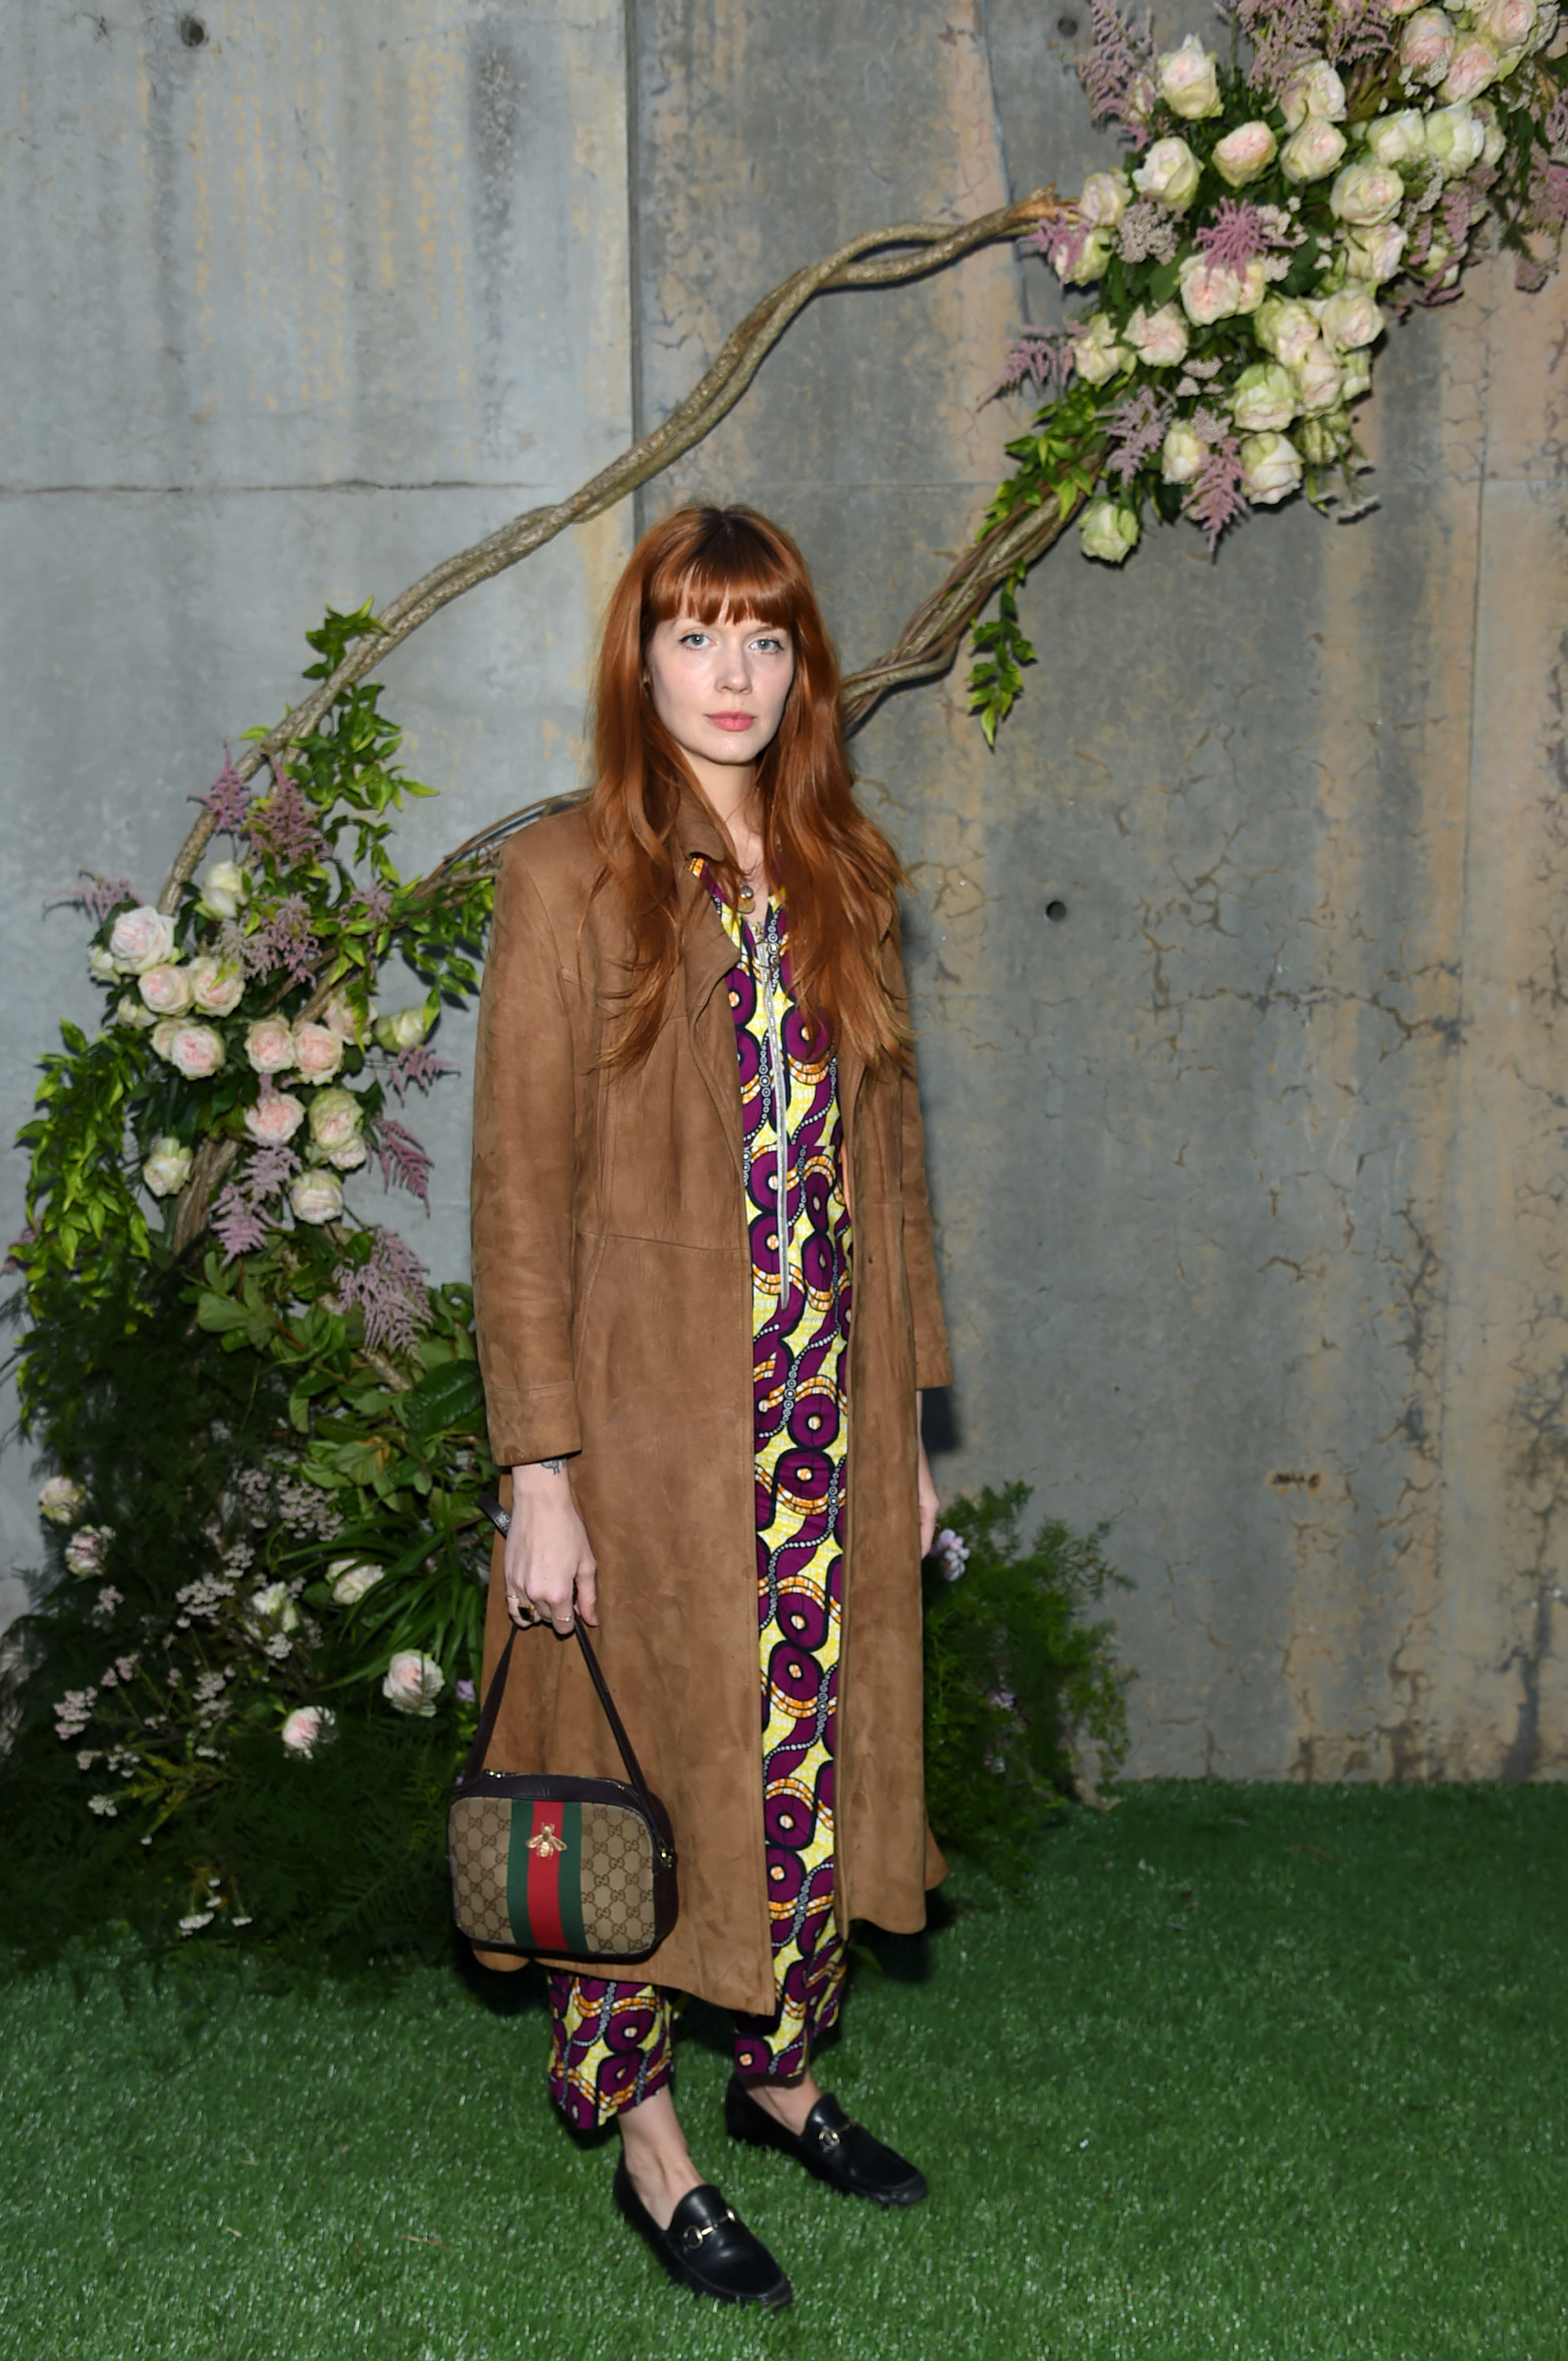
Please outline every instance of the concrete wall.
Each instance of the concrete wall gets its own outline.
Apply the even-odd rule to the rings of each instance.
[[[1521,298],[1487,268],[1459,304],[1393,333],[1365,417],[1381,508],[1343,530],[1298,508],[1249,523],[1213,566],[1190,532],[1158,533],[1120,577],[1059,550],[1025,596],[1041,662],[994,757],[949,689],[900,698],[857,741],[866,789],[912,868],[910,941],[958,1387],[938,1411],[947,1486],[1026,1476],[1043,1510],[1112,1525],[1111,1551],[1137,1584],[1122,1609],[1140,1773],[1374,1777],[1557,1773],[1568,1742],[1558,1623],[1565,1459],[1560,1071],[1563,295]],[[1070,68],[1078,15],[1000,0],[587,5],[214,5],[192,49],[172,10],[111,0],[99,14],[29,4],[0,35],[4,267],[22,330],[0,346],[5,602],[8,1000],[0,1117],[24,1114],[29,1062],[62,1009],[84,1006],[75,920],[38,906],[83,862],[153,882],[224,737],[276,710],[320,606],[388,593],[455,545],[581,476],[681,395],[751,301],[793,266],[872,223],[974,211],[1101,156]],[[998,249],[913,289],[824,300],[796,325],[727,426],[640,502],[644,517],[696,489],[754,500],[803,539],[850,664],[878,653],[971,529],[1020,412],[981,401],[1014,323],[1052,310],[1043,267]],[[573,776],[592,620],[632,526],[625,512],[463,602],[388,666],[413,769],[443,790],[405,832],[411,867],[487,817]],[[444,1271],[461,1255],[462,1115],[452,1102],[431,1123],[444,1193],[422,1245]],[[30,1484],[12,1454],[7,1540],[26,1550]]]

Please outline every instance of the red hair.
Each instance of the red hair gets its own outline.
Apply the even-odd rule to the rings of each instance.
[[[630,918],[633,951],[613,1062],[632,1064],[646,1056],[664,1019],[683,953],[680,877],[686,855],[676,829],[683,785],[697,785],[681,751],[657,715],[647,683],[646,645],[658,623],[684,615],[701,622],[753,619],[792,637],[795,669],[777,733],[757,763],[766,872],[786,902],[795,987],[801,1001],[824,1016],[837,1043],[851,1046],[872,1066],[907,1043],[882,972],[880,947],[903,871],[889,843],[856,804],[840,721],[839,665],[800,551],[784,531],[745,507],[678,510],[641,536],[609,602],[598,668],[595,704],[596,780],[588,817],[603,866],[596,888],[616,888]],[[729,854],[716,866],[721,889],[733,902],[742,880]]]

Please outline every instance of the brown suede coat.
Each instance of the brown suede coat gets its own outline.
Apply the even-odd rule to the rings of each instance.
[[[693,907],[682,982],[650,1058],[630,1072],[603,1065],[607,989],[625,977],[628,940],[612,894],[589,900],[597,863],[584,812],[536,823],[510,841],[502,861],[479,1017],[472,1201],[475,1303],[492,1451],[503,1467],[572,1454],[571,1485],[598,1564],[599,1658],[651,1784],[671,1810],[679,1856],[680,1923],[637,1975],[747,2013],[773,2008],[761,1778],[752,1425],[751,1279],[742,1178],[741,1103],[731,1012],[722,983],[734,952],[699,881],[682,884]],[[905,1932],[924,1925],[926,1887],[942,1873],[925,1823],[915,1389],[948,1382],[914,1077],[841,1056],[839,1069],[853,1225],[846,1563],[836,1784],[838,1909]],[[576,1647],[538,1628],[520,1636],[488,1762],[494,1768],[620,1777],[621,1766]],[[487,1624],[487,1678],[509,1631],[498,1549]],[[722,851],[713,818],[692,795],[682,816],[687,851]],[[885,969],[902,1001],[904,984],[890,915]]]

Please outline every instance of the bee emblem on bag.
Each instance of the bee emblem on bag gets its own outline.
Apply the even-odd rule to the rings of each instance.
[[[528,1841],[528,1849],[545,1861],[566,1850],[564,1839],[558,1832],[552,1828],[544,1827],[536,1831]]]

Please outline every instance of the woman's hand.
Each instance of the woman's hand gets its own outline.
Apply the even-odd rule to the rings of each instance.
[[[921,1557],[928,1555],[935,1542],[940,1510],[940,1504],[920,1430],[923,1396],[917,1391],[915,1398],[917,1444],[917,1491]]]
[[[560,1636],[569,1636],[574,1628],[574,1607],[588,1625],[597,1625],[596,1563],[585,1527],[576,1507],[564,1461],[556,1460],[513,1467],[511,1521],[504,1550],[504,1577],[509,1615],[521,1629],[537,1620],[549,1621]]]

